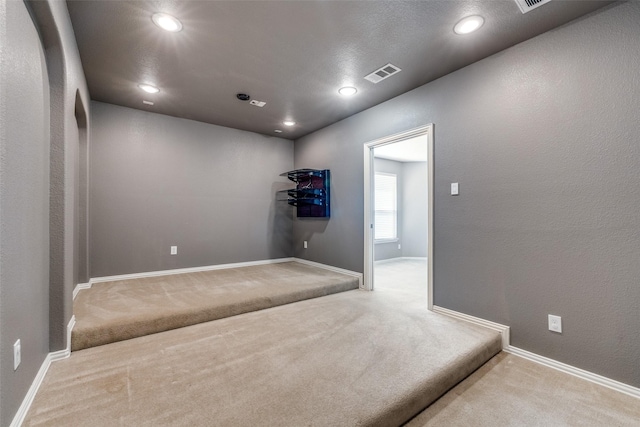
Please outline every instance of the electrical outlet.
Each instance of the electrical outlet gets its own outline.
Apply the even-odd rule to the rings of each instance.
[[[398,250],[402,249],[401,248],[401,244],[398,244]]]
[[[561,317],[559,316],[549,314],[548,317],[548,329],[553,332],[562,333],[562,324]]]
[[[304,249],[307,249],[308,247],[308,242],[306,241],[304,241],[303,244]]]
[[[19,338],[14,344],[13,346],[14,358],[14,372],[18,368],[21,362],[21,342]]]
[[[459,183],[451,183],[451,194],[452,196],[456,196],[459,195]]]
[[[170,254],[173,255],[177,255],[177,246],[171,246],[170,250]]]

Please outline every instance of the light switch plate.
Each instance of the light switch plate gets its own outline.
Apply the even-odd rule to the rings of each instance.
[[[451,195],[459,195],[459,183],[451,183]]]

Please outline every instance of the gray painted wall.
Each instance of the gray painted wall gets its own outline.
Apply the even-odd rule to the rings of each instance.
[[[374,245],[374,259],[377,261],[400,257],[402,256],[402,246],[399,250],[397,245],[402,243],[403,229],[403,213],[404,209],[403,202],[403,189],[405,184],[403,177],[403,163],[386,159],[378,158],[374,158],[374,171],[377,172],[395,174],[397,178],[397,197],[398,201],[397,234],[398,238],[397,241],[387,242],[376,242]]]
[[[78,155],[75,181],[76,185],[75,193],[77,194],[75,215],[77,220],[75,222],[75,250],[74,259],[76,263],[75,271],[76,277],[75,283],[85,283],[89,281],[88,248],[88,159],[89,150],[88,141],[88,108],[84,104],[79,92],[76,95],[75,118],[78,135]]]
[[[295,142],[294,159],[295,168],[331,169],[331,217],[318,219],[294,218],[293,233],[293,246],[294,256],[362,273],[363,265],[363,185],[363,147],[359,141],[348,139],[358,134],[358,119],[361,115],[356,115],[349,119],[323,129]],[[308,248],[304,250],[303,245],[304,240],[308,241]],[[364,142],[375,138],[368,138]]]
[[[427,220],[428,212],[428,189],[427,162],[403,162],[402,219],[403,224],[402,235],[402,257],[427,257],[428,247],[428,224]]]
[[[45,59],[36,28],[23,2],[1,0],[0,5],[0,61],[0,134],[1,138],[0,157],[0,425],[8,427],[49,350],[48,292],[49,278],[49,92]],[[13,372],[13,343],[21,339],[22,364]]]
[[[65,1],[56,0],[28,2],[40,33],[45,52],[50,90],[50,127],[51,143],[50,166],[50,197],[49,236],[50,272],[49,306],[50,350],[57,351],[67,347],[67,326],[72,316],[72,292],[78,281],[82,262],[79,257],[81,217],[78,213],[80,181],[80,134],[86,135],[86,131],[79,132],[75,111],[78,97],[84,107],[88,106],[89,95],[73,30]],[[88,129],[90,125],[89,112],[85,110],[86,122],[84,127]],[[89,141],[83,141],[88,148]],[[87,235],[81,235],[86,242]]]
[[[293,169],[293,141],[96,102],[92,102],[92,127],[90,161],[90,261],[92,277],[279,258],[291,256],[292,228],[292,208],[284,202],[276,202],[276,191],[294,185],[279,174]],[[178,255],[169,255],[172,244],[178,246]]]
[[[294,221],[294,243],[299,256],[302,238],[313,237],[311,248],[305,255],[311,260],[357,271],[363,270],[363,143],[428,123],[435,123],[435,215],[434,298],[437,305],[511,326],[512,345],[636,386],[640,386],[640,350],[638,305],[640,301],[640,185],[640,135],[637,129],[640,94],[638,71],[640,67],[640,1],[614,5],[516,46],[296,141],[295,166],[331,168],[334,182],[333,217],[322,227],[303,221]],[[546,330],[549,312],[563,317],[563,335]],[[460,197],[449,196],[449,183],[460,182]]]

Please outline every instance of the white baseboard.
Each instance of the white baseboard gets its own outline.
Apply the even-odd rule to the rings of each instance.
[[[433,308],[433,312],[441,314],[462,320],[494,330],[500,333],[502,340],[502,349],[504,350],[510,346],[510,327],[508,326],[486,320],[448,309],[434,305]]]
[[[537,363],[594,383],[608,388],[631,396],[636,398],[640,398],[640,389],[618,381],[560,362],[513,346],[508,346],[504,351]]]
[[[80,290],[87,289],[91,288],[91,284],[90,282],[88,283],[83,283],[77,284],[73,291],[73,299],[74,301],[76,297]]]
[[[93,284],[106,282],[144,278],[180,274],[226,269],[244,267],[272,264],[288,262],[294,261],[294,258],[281,258],[277,259],[272,259],[244,262],[224,264],[187,268],[136,273],[101,277],[91,278],[89,283],[78,284],[74,290],[74,300],[79,290],[86,289],[92,288]]]
[[[403,260],[421,260],[427,262],[427,257],[396,257],[394,258],[389,258],[381,260],[374,261],[374,264],[381,264],[400,261]]]
[[[433,310],[434,312],[460,319],[474,324],[490,328],[501,333],[503,346],[503,351],[507,352],[534,362],[557,370],[591,382],[628,395],[633,397],[640,398],[640,389],[618,381],[554,360],[510,345],[510,327],[461,313],[434,305]]]
[[[363,274],[349,270],[344,269],[303,259],[297,258],[293,258],[290,260],[297,262],[308,265],[313,266],[335,272],[347,275],[352,276],[358,279],[359,288],[363,290]]]
[[[392,258],[388,258],[380,260],[376,260],[374,261],[374,265],[378,265],[388,263],[396,262],[403,259],[401,258],[403,257],[396,257]]]
[[[28,391],[22,403],[12,421],[9,427],[17,427],[21,426],[32,403],[39,388],[43,381],[51,363],[52,353],[48,353]]]
[[[24,421],[28,412],[52,362],[68,358],[71,353],[71,333],[76,321],[75,320],[75,316],[72,316],[67,327],[67,348],[62,350],[48,353],[45,358],[24,399],[12,421],[9,427],[20,427]]]
[[[177,269],[118,275],[93,278],[87,283],[78,284],[73,291],[74,300],[79,292],[84,289],[90,289],[94,284],[122,280],[127,280],[151,277],[179,274],[209,271],[236,268],[290,262],[298,262],[309,265],[352,276],[358,278],[359,288],[363,287],[363,275],[360,273],[307,260],[291,257],[289,258],[284,258],[244,262],[214,265],[198,267]]]
[[[71,347],[72,331],[76,323],[76,320],[75,315],[72,315],[67,327],[67,345],[65,350],[64,350],[66,354],[64,358],[69,357],[71,353]],[[58,360],[60,359],[56,359],[54,360]]]

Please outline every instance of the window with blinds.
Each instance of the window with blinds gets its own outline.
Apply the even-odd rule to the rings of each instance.
[[[374,183],[375,191],[375,240],[397,239],[397,178],[395,174],[375,173]]]

